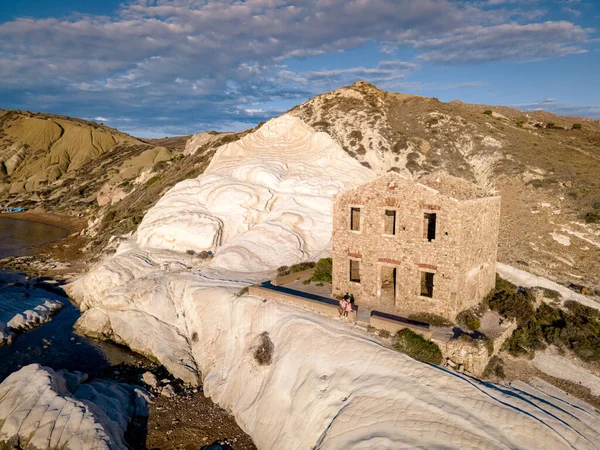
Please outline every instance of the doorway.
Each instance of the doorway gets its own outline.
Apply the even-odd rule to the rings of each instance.
[[[395,306],[397,285],[397,268],[388,266],[381,266],[380,278],[381,288],[381,302],[388,305]]]

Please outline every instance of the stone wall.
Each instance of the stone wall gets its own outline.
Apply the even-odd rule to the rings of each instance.
[[[336,305],[309,299],[303,297],[299,295],[290,294],[254,285],[249,287],[249,295],[269,300],[281,301],[312,310],[313,311],[334,317],[339,317],[338,306]],[[352,321],[356,321],[356,310],[354,310],[348,315],[348,320]]]
[[[492,197],[462,201],[441,195],[438,191],[395,175],[388,175],[358,188],[338,195],[335,200],[333,230],[333,295],[348,292],[353,293],[358,304],[385,312],[406,315],[423,311],[438,314],[453,320],[458,312],[479,303],[494,285],[500,205],[500,197]],[[433,297],[421,296],[421,272],[434,273]],[[425,236],[424,213],[436,214],[436,238],[430,242]],[[384,234],[384,218],[386,210],[396,212],[395,235]],[[391,293],[394,283],[386,290],[380,288],[383,267],[385,277],[394,268],[396,272],[395,296]],[[350,229],[350,212],[352,207],[360,209],[360,228],[357,232]],[[360,283],[350,281],[350,260],[360,261]]]

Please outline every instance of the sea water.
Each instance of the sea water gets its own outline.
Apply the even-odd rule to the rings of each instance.
[[[74,325],[80,315],[79,311],[60,290],[60,286],[55,281],[46,279],[28,279],[27,274],[4,270],[0,266],[0,321],[7,322],[17,314],[43,303],[47,299],[57,299],[64,303],[64,308],[56,314],[51,321],[27,333],[17,335],[12,344],[0,347],[0,382],[13,372],[28,364],[37,363],[57,369],[78,370],[84,372],[91,373],[121,362],[136,362],[140,357],[120,347],[86,338],[74,333]],[[22,220],[0,218],[0,259],[9,256],[21,256],[34,254],[36,246],[59,240],[66,236],[67,231],[54,226]],[[55,287],[48,291],[46,281],[50,281]]]

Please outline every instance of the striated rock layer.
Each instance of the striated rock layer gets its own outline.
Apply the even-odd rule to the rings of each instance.
[[[56,371],[33,363],[12,374],[0,384],[0,448],[77,450],[82,449],[123,449],[128,448],[123,436],[133,416],[148,416],[147,394],[139,388],[102,380],[87,381],[87,375],[77,372]]]
[[[462,448],[599,448],[600,416],[590,407],[577,406],[527,385],[509,387],[483,383],[439,368],[425,365],[380,345],[364,331],[293,306],[237,294],[246,284],[266,279],[279,266],[315,259],[330,252],[332,195],[370,180],[373,174],[343,152],[327,134],[317,133],[298,119],[284,115],[237,142],[220,147],[205,174],[174,186],[146,215],[135,238],[122,244],[115,255],[99,264],[67,289],[85,311],[76,326],[90,335],[109,338],[162,362],[174,375],[194,384],[202,372],[206,395],[234,414],[239,424],[261,449],[348,449],[425,447]],[[275,346],[271,365],[259,365],[253,354],[265,331]],[[199,259],[194,253],[206,250],[216,253],[212,259]]]

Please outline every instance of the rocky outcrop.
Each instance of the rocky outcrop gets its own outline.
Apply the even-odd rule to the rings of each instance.
[[[0,384],[0,447],[36,450],[80,449],[119,450],[128,448],[124,435],[131,420],[137,416],[147,417],[148,413],[148,394],[140,388],[102,380],[89,380],[87,375],[77,372],[56,371],[33,363],[12,374]]]
[[[318,133],[294,117],[284,116],[267,123],[253,134],[219,148],[204,175],[177,184],[145,215],[136,235],[67,289],[84,311],[77,328],[91,335],[111,339],[160,361],[177,377],[194,384],[202,373],[204,392],[231,413],[260,449],[301,448],[339,449],[416,447],[438,448],[598,448],[600,417],[592,408],[580,408],[526,385],[515,388],[485,383],[418,362],[379,344],[365,331],[291,305],[245,295],[242,288],[248,284],[270,278],[277,267],[328,255],[331,243],[331,196],[371,179],[375,175],[346,154],[327,134]],[[268,365],[256,358],[257,342],[267,333],[272,347]],[[213,259],[195,259],[196,251],[214,251]]]

